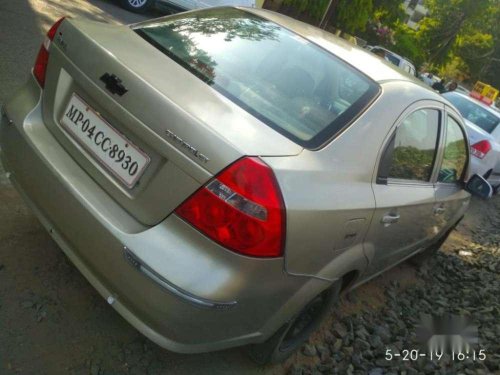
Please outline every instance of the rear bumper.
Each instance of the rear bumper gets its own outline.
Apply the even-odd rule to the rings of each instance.
[[[60,247],[95,288],[128,322],[157,344],[172,351],[190,353],[215,350],[262,341],[268,337],[306,302],[303,298],[313,297],[327,286],[324,282],[306,278],[291,277],[283,273],[283,259],[261,260],[236,255],[210,241],[173,214],[156,227],[146,227],[140,224],[107,195],[71,158],[43,124],[36,84],[30,82],[6,107],[11,124],[4,115],[0,124],[0,156],[12,182]]]

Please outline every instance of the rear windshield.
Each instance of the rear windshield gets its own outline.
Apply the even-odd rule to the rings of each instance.
[[[141,25],[135,29],[137,33],[168,56],[257,118],[302,146],[316,149],[343,129],[376,97],[379,91],[378,85],[344,62],[311,42],[272,22],[235,8],[214,8],[167,17],[149,24]]]
[[[461,96],[461,95],[453,93],[448,93],[444,95],[459,111],[464,118],[478,126],[488,133],[492,133],[500,122],[500,117],[492,113],[480,105],[475,103],[468,99]]]

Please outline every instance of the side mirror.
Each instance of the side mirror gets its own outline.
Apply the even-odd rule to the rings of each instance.
[[[488,181],[481,176],[476,174],[474,174],[469,180],[466,185],[465,190],[473,195],[483,199],[488,199],[492,197],[493,193],[493,188]]]

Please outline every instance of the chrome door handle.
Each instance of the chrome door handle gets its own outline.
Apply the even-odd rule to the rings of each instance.
[[[434,210],[434,214],[437,215],[443,214],[445,212],[445,208],[443,207],[435,207]]]
[[[386,227],[399,221],[400,217],[400,215],[398,214],[389,214],[382,217],[381,222]]]

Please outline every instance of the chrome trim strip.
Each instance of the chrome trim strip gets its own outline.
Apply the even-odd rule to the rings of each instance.
[[[125,246],[123,249],[124,253],[124,257],[128,263],[129,263],[136,269],[152,280],[164,289],[170,292],[180,298],[199,307],[221,310],[227,310],[232,308],[237,305],[237,301],[223,302],[219,302],[206,299],[194,295],[176,286],[164,278],[148,266],[143,262]]]

